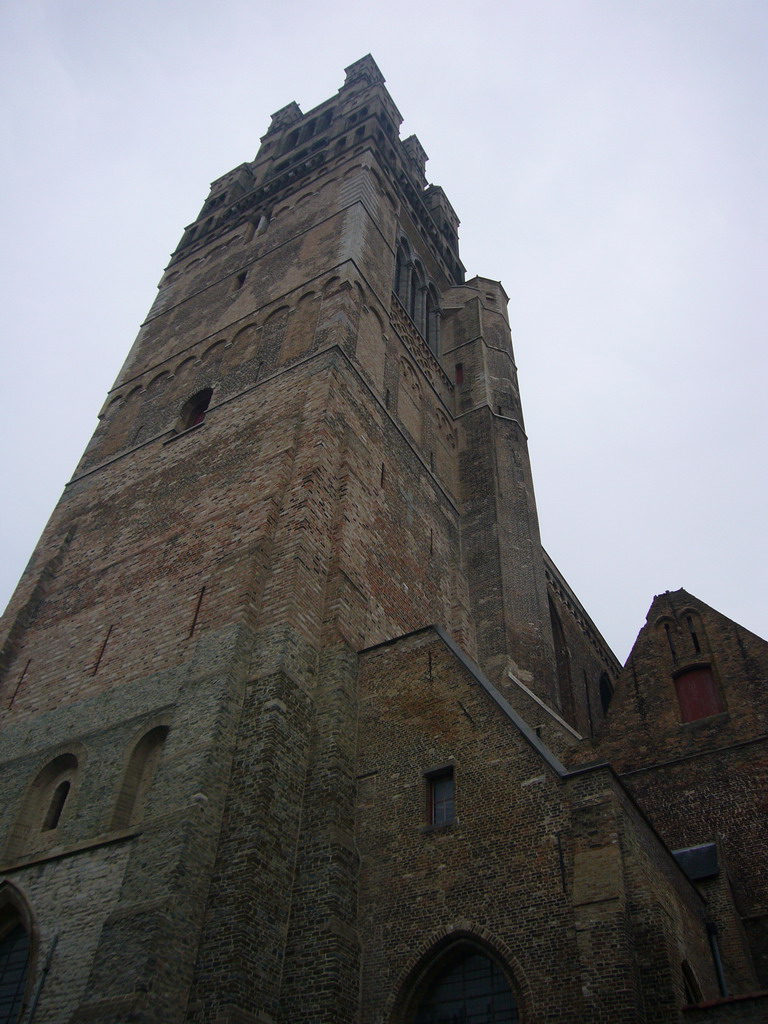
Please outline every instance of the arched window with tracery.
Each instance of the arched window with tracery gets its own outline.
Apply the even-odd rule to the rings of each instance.
[[[17,889],[9,883],[3,883],[0,887],[0,1023],[5,1024],[18,1024],[28,1000],[32,977],[33,932],[30,913],[23,898]]]
[[[516,998],[502,965],[482,948],[470,940],[459,940],[447,947],[422,977],[411,1000],[407,1020],[412,1024],[516,1024],[520,1020]]]
[[[143,817],[147,795],[156,771],[169,729],[164,725],[159,725],[147,732],[135,745],[127,764],[113,817],[112,828],[121,829],[140,822]]]

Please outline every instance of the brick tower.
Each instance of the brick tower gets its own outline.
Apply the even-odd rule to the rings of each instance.
[[[276,113],[255,158],[218,179],[163,275],[158,296],[104,405],[97,430],[45,531],[2,623],[0,1021],[228,1024],[444,1020],[450,984],[495,1008],[474,1021],[677,1021],[688,970],[703,996],[718,993],[701,898],[604,763],[568,771],[563,762],[599,728],[621,668],[541,546],[504,290],[496,280],[465,277],[458,251],[458,220],[444,192],[425,180],[426,155],[416,136],[399,140],[400,116],[370,55],[350,66],[338,95],[305,114],[293,102]]]

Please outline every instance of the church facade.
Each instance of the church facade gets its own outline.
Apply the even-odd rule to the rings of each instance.
[[[768,886],[766,879],[767,645],[682,590],[657,597],[623,670],[541,544],[505,295],[497,280],[466,276],[458,250],[458,218],[441,188],[426,183],[424,150],[416,137],[399,140],[400,116],[370,55],[350,66],[338,94],[306,114],[294,102],[275,113],[255,159],[218,178],[160,280],[158,295],[100,414],[99,425],[8,607],[0,635],[0,1024],[338,1024],[756,1022],[768,1019]]]

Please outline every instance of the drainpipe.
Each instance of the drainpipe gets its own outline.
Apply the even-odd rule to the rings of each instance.
[[[729,996],[717,937],[718,933],[718,926],[713,922],[707,922],[706,927],[715,968],[717,974],[721,997],[725,998]]]
[[[58,933],[54,935],[48,950],[43,967],[39,977],[25,1019],[25,1024],[32,1024],[35,1015],[36,1009],[51,963],[58,940]]]

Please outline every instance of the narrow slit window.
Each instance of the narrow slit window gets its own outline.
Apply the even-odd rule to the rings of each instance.
[[[676,653],[674,645],[671,634],[669,623],[664,623],[664,628],[669,647],[672,655],[673,659],[676,659]]]
[[[607,714],[613,696],[614,690],[607,673],[603,672],[600,677],[599,684],[599,692],[603,715]]]
[[[71,787],[70,781],[66,780],[60,783],[54,791],[43,824],[43,831],[51,831],[57,828]]]
[[[697,633],[691,616],[687,615],[687,623],[691,637],[695,652],[697,653],[701,653],[701,648]]]

